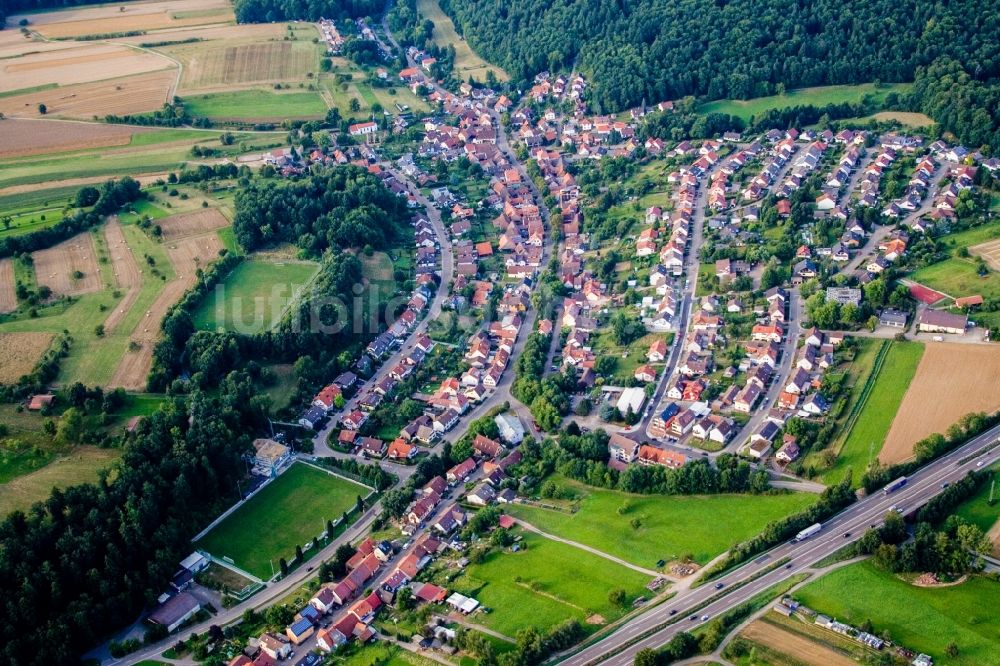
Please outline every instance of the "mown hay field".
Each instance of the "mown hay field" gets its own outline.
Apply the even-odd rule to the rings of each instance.
[[[66,296],[74,296],[99,291],[103,288],[93,240],[89,233],[82,233],[50,248],[37,251],[32,254],[37,284],[49,287],[55,295]]]

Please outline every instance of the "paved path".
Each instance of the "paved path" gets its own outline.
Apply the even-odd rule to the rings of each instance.
[[[537,534],[554,541],[569,545],[597,556],[616,563],[629,569],[654,577],[669,577],[659,572],[636,565],[592,547],[575,541],[556,536],[546,532],[523,520],[518,518],[516,522],[529,531]]]

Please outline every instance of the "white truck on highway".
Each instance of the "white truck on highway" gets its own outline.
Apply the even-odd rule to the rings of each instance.
[[[793,539],[793,543],[800,542],[821,531],[822,527],[822,523],[816,523],[797,533]]]

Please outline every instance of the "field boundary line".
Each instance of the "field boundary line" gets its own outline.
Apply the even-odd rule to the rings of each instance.
[[[378,492],[375,488],[361,481],[345,476],[338,471],[334,471],[324,467],[315,464],[310,461],[299,458],[296,461],[341,479],[361,486],[370,490],[371,492],[364,499],[370,497]]]
[[[268,486],[272,481],[279,477],[275,476],[269,478],[245,497],[233,505],[214,520],[200,532],[191,539],[192,544],[196,542],[207,534],[222,521],[241,507],[264,488]]]

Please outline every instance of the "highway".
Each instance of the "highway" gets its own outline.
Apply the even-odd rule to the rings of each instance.
[[[677,633],[690,630],[704,624],[703,617],[713,618],[747,601],[760,592],[802,571],[851,542],[860,538],[870,526],[880,524],[885,514],[894,506],[909,514],[941,492],[943,483],[953,483],[979,467],[986,467],[1000,460],[999,446],[961,465],[961,460],[985,449],[989,444],[1000,440],[1000,426],[996,426],[952,452],[925,466],[910,476],[907,485],[888,495],[879,491],[857,502],[824,523],[820,534],[798,543],[785,542],[709,584],[681,592],[671,600],[640,615],[606,638],[560,661],[568,666],[586,666],[600,663],[615,666],[630,664],[640,649],[662,647]],[[790,558],[790,564],[761,575],[768,567],[785,558]],[[727,594],[726,590],[756,575],[761,576]],[[697,608],[716,595],[723,595],[703,608]],[[721,591],[715,589],[716,581],[725,584]],[[673,624],[662,626],[673,619]],[[696,620],[687,619],[695,614]]]

